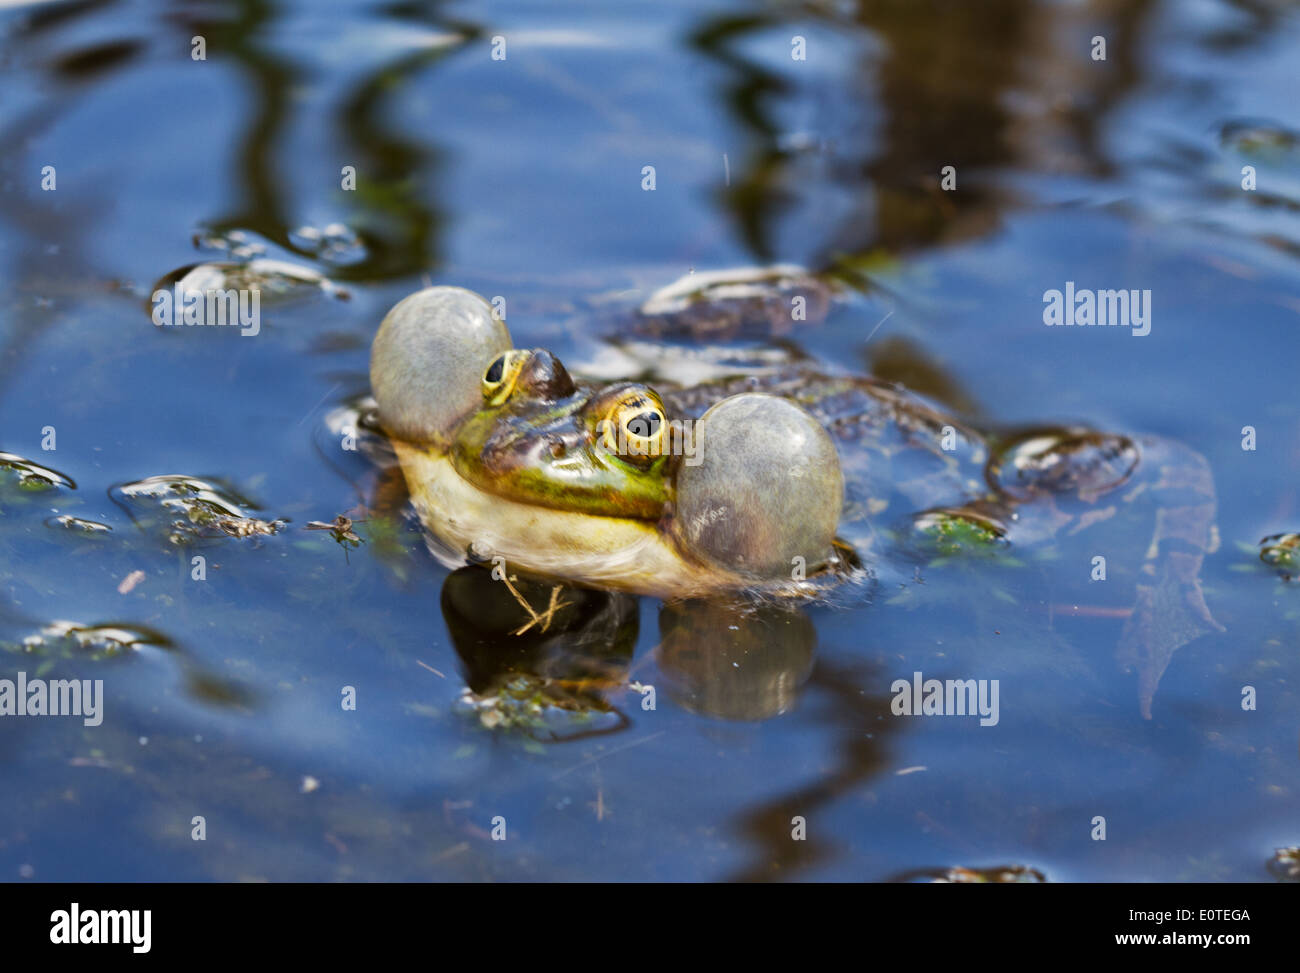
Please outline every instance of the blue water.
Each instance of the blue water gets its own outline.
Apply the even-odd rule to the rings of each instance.
[[[1300,305],[1300,18],[1293,9],[1218,2],[1097,5],[998,0],[988,4],[515,3],[398,5],[251,2],[189,7],[143,2],[0,4],[0,448],[72,477],[77,488],[29,492],[0,481],[0,677],[104,679],[104,721],[0,717],[0,877],[6,880],[885,879],[919,869],[1023,863],[1056,880],[1266,880],[1274,848],[1297,843],[1300,588],[1258,563],[1260,537],[1299,528],[1300,408],[1294,391]],[[1144,721],[1133,678],[1113,658],[1121,622],[1103,611],[1067,618],[1051,606],[1119,607],[1119,596],[1059,581],[1077,567],[949,564],[879,592],[865,607],[811,609],[816,651],[761,648],[692,673],[709,699],[754,691],[746,669],[783,685],[780,704],[731,720],[670,686],[683,672],[660,646],[660,603],[640,598],[619,678],[660,688],[653,712],[628,687],[607,690],[627,727],[558,744],[483,724],[459,702],[469,678],[439,601],[449,572],[427,553],[416,525],[399,515],[356,525],[364,545],[347,550],[305,524],[362,512],[378,487],[374,463],[338,448],[329,415],[368,392],[368,344],[386,308],[425,282],[454,283],[507,299],[514,340],[579,363],[594,358],[603,320],[687,272],[774,262],[861,269],[873,285],[792,338],[815,358],[863,371],[900,354],[929,363],[983,422],[1071,421],[1173,437],[1205,455],[1215,475],[1222,545],[1201,568],[1207,599],[1225,629],[1178,650]],[[233,239],[327,275],[348,297],[306,288],[263,308],[261,333],[153,326],[146,305],[155,282],[200,260],[228,259]],[[290,526],[273,536],[171,545],[153,513],[115,502],[114,487],[164,473],[220,480]],[[913,674],[1001,680],[1001,722],[893,717],[890,683]],[[1043,291],[1065,285],[1152,290],[1152,333],[1043,327]],[[22,642],[57,620],[150,628],[171,642],[108,653]],[[294,231],[340,223],[357,239],[325,258]],[[84,537],[46,523],[64,513],[111,525],[111,535]],[[957,191],[937,188],[942,166],[956,166]],[[1107,37],[1107,60],[1090,58],[1093,35]],[[356,167],[357,190],[341,189],[342,167]],[[807,841],[791,841],[792,818],[806,819]],[[206,557],[207,580],[191,580],[194,555]],[[205,36],[207,60],[191,59],[193,36]]]

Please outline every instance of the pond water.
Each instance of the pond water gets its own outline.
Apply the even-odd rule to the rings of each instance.
[[[1300,585],[1259,560],[1260,538],[1300,529],[1300,317],[1300,10],[1288,3],[1233,2],[563,3],[69,2],[0,3],[0,447],[0,679],[103,679],[102,719],[0,717],[0,878],[50,880],[895,879],[956,866],[1026,865],[1053,880],[1271,880],[1274,849],[1300,843]],[[690,272],[784,262],[858,283],[825,319],[784,337],[817,360],[908,382],[986,426],[1071,420],[1177,440],[1206,457],[1217,487],[1219,548],[1200,567],[1207,602],[1223,628],[1174,652],[1144,719],[1135,675],[1116,661],[1125,594],[1089,578],[1093,548],[1049,546],[1035,557],[950,558],[879,570],[871,597],[817,608],[749,642],[707,625],[682,649],[676,609],[649,598],[581,602],[588,640],[501,634],[510,609],[431,557],[392,484],[362,452],[340,448],[339,417],[368,393],[368,345],[387,307],[430,281],[505,297],[515,343],[591,363],[609,315]],[[282,259],[312,274],[263,293],[260,329],[155,327],[148,302],[155,285],[198,263]],[[896,717],[890,685],[913,676],[999,680],[1000,719]],[[1044,327],[1044,292],[1066,287],[1150,290],[1150,329]],[[242,538],[188,518],[203,498],[284,526]],[[529,709],[530,694],[547,679],[586,712]],[[305,526],[350,515],[359,546]],[[1151,533],[1113,541],[1115,563],[1138,561]]]

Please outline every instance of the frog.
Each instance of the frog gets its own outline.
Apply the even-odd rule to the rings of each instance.
[[[1199,579],[1202,560],[1216,548],[1214,481],[1205,459],[1188,446],[1159,437],[1104,432],[1079,423],[982,429],[896,382],[828,367],[794,349],[769,346],[754,354],[725,353],[719,367],[679,369],[689,381],[645,365],[644,352],[705,331],[708,340],[734,338],[752,322],[771,323],[804,277],[786,267],[745,275],[714,275],[698,287],[671,285],[646,303],[614,342],[629,360],[622,377],[595,366],[575,376],[549,349],[516,347],[504,320],[484,297],[462,287],[429,286],[399,301],[385,316],[371,345],[370,376],[376,420],[391,444],[432,551],[450,566],[493,563],[559,584],[661,598],[671,604],[761,599],[789,603],[819,600],[870,577],[883,518],[902,519],[941,550],[1045,545],[1144,506],[1152,512],[1150,541],[1138,560],[1135,600],[1120,638],[1120,662],[1137,668],[1143,717],[1175,649],[1221,627],[1208,609]],[[830,302],[815,280],[808,286],[822,312]]]

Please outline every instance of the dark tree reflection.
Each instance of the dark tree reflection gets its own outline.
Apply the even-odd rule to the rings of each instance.
[[[1147,0],[1126,4],[1092,4],[1081,10],[1061,12],[1018,0],[990,0],[976,4],[950,0],[864,0],[846,10],[812,2],[759,15],[714,17],[694,28],[688,41],[704,56],[726,70],[720,98],[749,142],[730,185],[719,196],[741,239],[760,261],[780,257],[778,220],[792,208],[799,190],[801,152],[778,121],[783,101],[801,95],[796,71],[774,69],[740,52],[763,32],[796,34],[809,24],[877,39],[856,70],[837,76],[837,103],[864,106],[858,118],[835,120],[865,130],[871,121],[871,138],[854,131],[817,131],[830,156],[829,170],[855,201],[820,230],[820,247],[811,257],[820,269],[873,252],[893,256],[986,234],[1000,224],[1002,212],[1019,201],[995,178],[1004,170],[1052,167],[1068,156],[1072,169],[1104,178],[1113,168],[1100,135],[1105,118],[1144,82],[1139,41],[1155,6]],[[1107,61],[1091,63],[1089,40],[1095,33],[1107,37]],[[956,172],[957,192],[941,189],[941,172],[950,165]]]

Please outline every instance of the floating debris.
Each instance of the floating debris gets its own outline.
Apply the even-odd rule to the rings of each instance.
[[[1267,865],[1271,874],[1280,881],[1291,883],[1300,883],[1300,846],[1291,846],[1277,849]]]
[[[237,259],[250,259],[267,254],[269,244],[247,231],[235,229],[216,232],[203,231],[194,235],[193,242],[198,249],[228,253]]]
[[[110,525],[69,515],[60,515],[49,518],[44,522],[48,527],[59,528],[78,533],[90,535],[101,535],[111,532],[112,528]]]
[[[978,869],[956,867],[915,870],[898,876],[897,880],[907,882],[920,882],[970,884],[1021,884],[1044,883],[1048,880],[1042,872],[1032,867],[1020,865],[1012,865]]]
[[[1016,865],[974,870],[961,867],[951,868],[942,878],[937,878],[935,882],[962,883],[994,883],[1003,884],[1026,883],[1043,883],[1047,881],[1043,873],[1031,867]]]
[[[313,287],[332,297],[342,297],[346,293],[322,274],[314,269],[282,260],[267,258],[258,258],[245,263],[211,263],[198,265],[181,279],[182,286],[205,292],[211,288],[260,290],[264,296],[279,297],[294,297]]]
[[[1141,454],[1135,442],[1124,436],[1104,434],[1078,428],[1048,428],[1025,431],[1005,442],[990,461],[987,473],[989,483],[1018,501],[1027,501],[1042,495],[1077,494],[1086,501],[1123,485],[1137,469]]]
[[[776,293],[797,287],[824,288],[801,266],[790,264],[781,264],[773,266],[737,268],[703,272],[691,272],[654,292],[641,307],[643,314],[673,313],[695,303],[731,300],[769,299]]]
[[[636,331],[658,338],[676,338],[698,340],[728,340],[736,338],[769,338],[824,320],[834,296],[829,286],[795,264],[753,268],[741,268],[688,274],[652,294],[640,308]]]
[[[300,227],[290,233],[290,241],[302,251],[310,253],[318,259],[336,266],[348,266],[364,261],[368,255],[366,248],[356,233],[344,224],[335,222],[321,228],[309,225]]]
[[[155,311],[153,296],[174,292],[176,308],[196,307],[212,295],[224,292],[255,292],[259,302],[294,300],[318,293],[346,301],[350,296],[348,292],[312,268],[279,259],[259,257],[245,262],[216,261],[183,266],[166,275],[155,284],[146,307],[152,317]]]
[[[129,573],[118,585],[117,590],[119,594],[129,594],[146,576],[145,572],[137,569]]]
[[[617,731],[628,725],[627,718],[582,682],[546,678],[531,674],[520,673],[498,685],[490,695],[479,695],[467,687],[462,691],[455,708],[464,714],[476,716],[483,728],[499,732],[516,733],[540,742],[554,742]]]
[[[281,519],[267,521],[249,515],[245,509],[257,509],[251,503],[223,485],[182,475],[160,475],[113,487],[109,494],[135,519],[135,511],[145,502],[151,502],[169,513],[180,513],[183,517],[170,522],[168,540],[174,544],[185,544],[192,540],[219,537],[241,538],[276,534],[288,521]]]
[[[30,491],[39,491],[53,488],[76,489],[76,484],[71,478],[57,471],[40,465],[15,454],[0,451],[0,470],[5,480],[12,480],[20,489]]]
[[[957,508],[929,510],[916,515],[913,522],[917,532],[931,544],[939,554],[944,556],[967,552],[986,551],[1009,546],[1006,527],[991,517],[973,510]]]
[[[1276,569],[1280,577],[1285,581],[1291,581],[1300,571],[1300,533],[1284,533],[1267,536],[1261,540],[1259,557],[1262,562]]]
[[[1250,156],[1268,158],[1282,157],[1300,150],[1300,134],[1268,121],[1254,120],[1234,120],[1224,124],[1220,131],[1220,143],[1222,147]]]
[[[171,640],[157,631],[145,627],[119,623],[108,623],[88,625],[62,620],[49,623],[37,633],[24,637],[20,649],[27,653],[68,657],[74,656],[95,659],[115,657],[138,650],[146,646],[169,649],[175,647]]]

